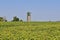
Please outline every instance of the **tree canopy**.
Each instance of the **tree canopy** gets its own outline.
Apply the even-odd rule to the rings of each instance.
[[[31,15],[30,12],[27,12],[27,16],[30,16]]]
[[[13,21],[19,21],[19,18],[16,16],[14,16],[13,19]]]
[[[3,21],[3,17],[0,17],[0,21]]]

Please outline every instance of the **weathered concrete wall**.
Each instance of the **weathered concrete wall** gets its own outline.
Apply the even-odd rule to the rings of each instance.
[[[31,20],[31,16],[27,16],[27,22],[30,22]]]

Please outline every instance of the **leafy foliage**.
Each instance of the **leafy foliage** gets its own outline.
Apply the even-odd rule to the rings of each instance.
[[[23,22],[22,18],[20,21],[21,22]]]
[[[19,21],[19,19],[16,15],[14,18],[13,16],[13,21]]]
[[[30,16],[30,12],[27,12],[27,16]]]
[[[0,17],[0,21],[3,21],[3,17]]]

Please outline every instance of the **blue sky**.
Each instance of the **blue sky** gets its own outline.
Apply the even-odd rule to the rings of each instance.
[[[0,0],[0,16],[3,16],[1,17],[6,16],[7,20],[13,20],[11,19],[15,16],[19,17],[19,18],[24,20],[25,22],[26,20],[26,14],[28,11],[31,12],[32,21],[50,21],[48,20],[53,21],[59,21],[60,19],[60,0]]]

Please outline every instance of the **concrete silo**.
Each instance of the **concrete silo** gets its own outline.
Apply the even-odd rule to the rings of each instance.
[[[27,12],[27,22],[30,22],[31,20],[31,13],[29,12]]]

